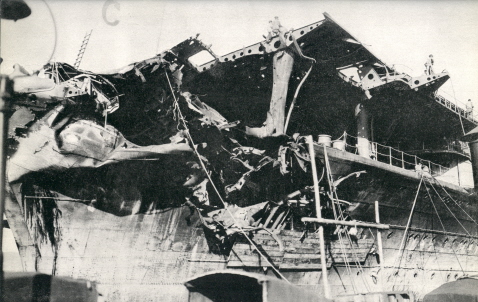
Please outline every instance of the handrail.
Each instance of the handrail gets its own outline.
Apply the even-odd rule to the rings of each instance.
[[[428,167],[429,172],[434,176],[438,176],[444,174],[451,169],[428,160],[423,159],[415,155],[409,154],[400,150],[374,142],[370,142],[371,159],[404,169],[416,169],[418,164]],[[355,139],[357,142],[358,138],[345,132],[344,131],[343,139],[346,147],[346,151],[354,153],[357,153],[357,146],[349,144],[347,140],[349,138]]]
[[[465,108],[466,108],[466,105],[456,100],[453,102],[449,100],[443,96],[438,94],[435,94],[434,99],[436,102],[451,110],[460,115],[461,115],[461,117],[466,119],[476,124],[478,124],[478,112],[473,113],[473,108],[470,113],[467,109],[463,109],[462,107],[458,106],[458,103],[462,104],[460,105],[465,105]]]

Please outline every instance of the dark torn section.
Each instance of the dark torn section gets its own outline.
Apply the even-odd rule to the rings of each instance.
[[[25,181],[21,187],[21,193],[23,197],[23,206],[25,218],[31,234],[33,234],[34,243],[37,248],[37,257],[41,258],[41,254],[39,252],[39,247],[44,244],[48,244],[51,246],[54,253],[54,260],[52,270],[52,275],[55,275],[56,265],[56,260],[58,256],[58,251],[61,240],[61,227],[59,223],[59,219],[63,213],[59,209],[56,202],[57,194],[36,185],[31,182]]]
[[[58,220],[62,213],[58,208],[55,199],[57,198],[56,194],[37,186],[27,182],[24,182],[21,189],[24,198],[23,203],[27,221],[31,229],[37,231],[33,232],[39,236],[34,239],[39,243],[51,243],[53,246],[57,244],[61,235],[61,228],[59,227]]]
[[[54,63],[47,65],[36,75],[18,80],[17,113],[13,117],[17,128],[28,127],[21,135],[13,135],[12,155],[9,161],[8,178],[12,184],[23,184],[22,196],[32,229],[38,232],[36,239],[39,243],[49,242],[55,249],[62,231],[55,225],[58,214],[54,197],[65,196],[73,202],[79,202],[117,216],[153,213],[186,204],[191,208],[191,216],[199,212],[212,252],[228,255],[241,227],[265,228],[279,228],[290,222],[292,212],[287,203],[287,195],[312,184],[308,154],[299,136],[290,137],[283,134],[285,107],[289,88],[288,82],[294,62],[292,52],[286,51],[274,56],[274,60],[285,60],[276,72],[277,81],[271,102],[283,109],[271,109],[273,130],[259,135],[248,135],[247,125],[237,120],[231,122],[220,113],[201,100],[203,96],[189,92],[186,84],[191,84],[199,74],[196,67],[187,59],[200,51],[211,51],[197,39],[191,38],[153,58],[134,63],[114,73],[100,75],[75,69],[66,63]],[[213,219],[224,206],[233,208],[234,216],[241,217],[241,209],[255,209],[245,225],[237,225],[233,218],[226,226]],[[221,212],[220,221],[224,221],[226,212]],[[265,58],[268,64],[272,64],[272,57]]]

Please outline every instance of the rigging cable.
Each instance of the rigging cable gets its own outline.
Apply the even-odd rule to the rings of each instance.
[[[280,272],[270,260],[262,253],[254,242],[249,237],[244,230],[238,223],[236,219],[233,215],[231,211],[230,211],[214,183],[203,161],[202,157],[198,151],[196,146],[189,132],[185,119],[180,110],[178,102],[175,95],[168,75],[166,69],[165,72],[166,76],[176,105],[178,116],[181,120],[185,128],[185,132],[193,147],[193,149],[196,154],[198,158],[202,168],[205,172],[211,184],[224,207],[231,217],[236,225],[237,225],[240,231],[243,235],[255,249],[261,257],[263,257],[266,261],[266,262],[270,264],[272,269],[285,281],[288,283],[290,283]]]
[[[469,236],[471,236],[471,235],[468,231],[459,220],[454,214],[449,207],[448,207],[443,199],[434,187],[432,183],[430,181],[429,183],[437,195],[441,200],[445,206],[451,214]]]
[[[366,280],[364,276],[365,274],[362,266],[360,263],[359,258],[357,254],[353,245],[353,242],[349,233],[350,232],[345,232],[345,236],[351,248],[352,255],[355,263],[357,267],[367,291],[370,292],[370,287],[367,280]],[[343,212],[339,205],[337,205],[338,208],[340,212],[340,216],[343,218],[344,217]],[[334,192],[337,199],[338,199],[337,193],[335,192]]]
[[[351,285],[354,293],[357,293],[357,291],[354,279],[352,276],[352,270],[350,264],[350,262],[347,255],[345,245],[344,245],[342,237],[340,233],[338,233],[340,249],[342,253],[344,258],[344,262],[346,270],[350,278]],[[325,165],[324,169],[326,172],[327,180],[329,184],[329,188],[330,192],[328,193],[329,197],[332,202],[332,207],[335,219],[338,217],[336,211],[334,204],[334,200],[332,194],[331,195],[332,190],[332,186],[333,182],[332,177],[330,173],[330,168],[327,155],[326,152],[324,153]]]
[[[354,261],[356,264],[361,275],[362,280],[368,292],[371,292],[370,287],[367,280],[366,280],[364,276],[365,274],[362,266],[360,263],[359,258],[357,254],[353,245],[353,242],[349,233],[350,232],[346,232],[346,237],[351,248],[352,254],[355,259]],[[342,209],[339,204],[337,204],[340,214],[340,218],[341,216],[344,221],[345,217],[343,212]],[[336,200],[339,200],[336,190],[334,192]]]
[[[451,196],[440,182],[435,178],[434,178],[438,183],[443,190],[454,203],[465,213],[468,217],[469,218],[476,224],[478,224],[464,209],[460,206],[456,200],[451,197]]]
[[[329,188],[331,192],[331,198],[334,215],[335,219],[342,218],[340,219],[345,220],[345,217],[339,202],[336,203],[335,200],[339,200],[336,189],[331,172],[330,164],[327,152],[326,146],[324,144],[324,158],[326,165],[329,184]],[[359,258],[355,252],[355,249],[349,233],[347,231],[345,235],[348,241],[352,251],[353,257],[355,257],[354,263],[356,263],[358,270],[361,274],[362,280],[368,292],[371,292],[370,287],[367,281],[364,276],[364,272],[363,268],[360,263]],[[339,244],[340,242],[342,248],[343,241],[342,236],[340,232],[338,232],[339,240]],[[348,264],[347,254],[344,252],[344,258]],[[335,206],[339,209],[340,215],[337,215],[336,211]]]
[[[400,244],[398,253],[397,257],[394,262],[394,267],[395,266],[397,266],[397,272],[393,275],[395,276],[394,281],[392,288],[394,287],[398,276],[398,270],[400,269],[401,263],[403,257],[403,253],[405,248],[405,240],[407,237],[408,229],[409,229],[416,204],[420,190],[422,182],[423,182],[423,175],[422,173],[420,180],[418,188],[415,197],[412,207],[403,236]],[[398,262],[398,265],[395,264]]]
[[[444,232],[446,233],[446,230],[442,221],[435,205],[432,199],[432,197],[425,182],[425,184],[424,184],[433,207],[437,215],[439,221],[441,225]],[[452,249],[454,255],[456,258],[461,270],[462,270],[463,274],[465,274],[465,272],[453,247],[453,243],[451,246],[451,250]]]

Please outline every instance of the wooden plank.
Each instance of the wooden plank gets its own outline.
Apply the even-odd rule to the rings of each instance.
[[[345,251],[347,253],[366,253],[371,249],[367,248],[358,248],[354,249],[346,248]],[[330,251],[333,253],[342,253],[342,249],[338,248],[332,248]]]
[[[271,264],[265,259],[257,255],[253,256],[240,256],[239,258],[231,257],[227,265],[228,267],[235,266],[245,266],[256,267],[271,266]],[[268,257],[269,261],[270,261],[275,265],[279,265],[282,261],[282,257]]]
[[[321,270],[322,266],[321,259],[304,259],[303,261],[299,261],[299,259],[290,259],[286,261],[283,261],[279,266],[280,269],[300,269]],[[331,268],[331,261],[327,261],[327,268]]]
[[[242,245],[234,245],[233,249],[237,251],[245,251],[249,250],[254,251],[256,250],[255,247],[249,245],[245,245],[241,244]],[[257,245],[257,246],[260,250],[269,251],[280,251],[279,246],[267,246]]]
[[[273,267],[267,262],[263,262],[261,263],[257,262],[235,261],[230,261],[227,266],[228,268],[237,267]]]
[[[255,256],[260,254],[255,250],[233,250],[235,251],[231,252],[231,255],[244,256]],[[275,251],[267,251],[264,253],[263,251],[264,256],[277,257],[283,257],[284,253],[285,252]]]
[[[283,257],[283,259],[320,259],[321,255],[319,254],[305,254],[289,253],[285,253]]]
[[[284,257],[275,257],[273,256],[269,257],[275,265],[282,269],[321,269],[320,255],[309,256],[305,258],[295,254],[291,254]],[[259,255],[239,255],[239,257],[232,255],[226,267],[268,267],[272,266],[264,259],[261,259]],[[363,262],[366,258],[363,256],[357,259],[351,255],[347,255],[347,257],[343,257],[343,255],[334,255],[331,259],[328,254],[327,259],[327,267],[330,268],[333,263],[340,264],[348,262],[352,265],[354,265],[355,261]]]
[[[373,223],[370,223],[355,221],[335,220],[331,219],[316,218],[308,217],[303,217],[302,220],[304,222],[315,222],[321,224],[342,225],[346,226],[361,227],[373,228],[380,229],[389,229],[390,227],[389,225]]]
[[[317,241],[317,243],[305,242],[303,243],[299,241],[294,241],[290,242],[284,241],[283,245],[285,246],[283,247],[300,248],[312,248],[310,249],[320,248],[320,247]]]
[[[283,230],[277,235],[281,240],[285,250],[281,251],[278,243],[268,232],[263,232],[254,236],[254,242],[275,265],[283,269],[306,269],[321,270],[319,242],[318,238],[307,238],[302,242],[299,240],[300,236],[291,236],[302,232],[295,232],[287,230]],[[374,239],[361,239],[351,245],[348,241],[341,245],[339,241],[330,241],[330,250],[326,252],[327,262],[327,267],[329,267],[334,263],[338,263],[353,262],[357,261],[364,262],[371,247],[374,243]],[[234,246],[227,267],[268,267],[271,265],[257,253],[254,247],[247,242],[237,242]],[[345,254],[341,251],[345,248]],[[283,232],[286,236],[284,238]]]
[[[286,248],[284,251],[288,253],[294,254],[318,254],[320,253],[320,249],[319,248],[313,249],[306,248],[302,249],[300,248],[296,249],[292,249]]]
[[[320,263],[318,264],[304,264],[296,265],[282,264],[278,267],[281,269],[290,269],[288,270],[294,269],[298,269],[303,270],[307,269],[308,270],[321,270],[321,265]],[[329,268],[332,266],[328,264],[327,263],[327,268]]]
[[[286,247],[282,252],[282,253],[286,252],[290,253],[305,254],[309,254],[320,253],[320,251],[319,247],[311,248],[306,248],[308,247],[303,248],[299,246],[295,247],[297,248]],[[235,252],[244,251],[254,251],[255,249],[253,246],[244,244],[238,244],[234,245],[234,247]],[[258,247],[262,250],[266,251],[267,253],[272,252],[280,251],[280,250],[279,246],[270,246],[258,245]]]

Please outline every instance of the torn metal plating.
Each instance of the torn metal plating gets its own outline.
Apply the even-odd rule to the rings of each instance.
[[[236,222],[224,224],[225,236],[229,236],[246,226],[258,227],[259,222],[268,227],[283,225],[290,216],[290,209],[279,218],[267,221],[262,215],[271,215],[271,204],[280,204],[288,193],[311,184],[311,176],[305,172],[308,159],[300,142],[283,135],[258,139],[247,135],[239,121],[230,122],[216,110],[200,100],[198,95],[190,93],[183,85],[198,74],[197,67],[189,61],[190,57],[204,50],[210,52],[210,48],[195,38],[191,38],[153,58],[138,62],[112,73],[97,74],[75,69],[66,63],[51,63],[31,77],[18,69],[14,76],[17,91],[16,110],[10,124],[23,131],[14,131],[8,168],[8,178],[11,184],[27,184],[54,196],[65,196],[70,200],[116,215],[147,214],[166,208],[184,205],[199,209],[206,225],[210,215],[222,214],[221,222],[227,220],[220,209],[224,206],[213,191],[207,173],[229,206],[233,206]],[[278,93],[277,98],[285,102],[284,87]],[[206,164],[207,172],[201,168],[198,157]],[[252,211],[248,218],[240,213]],[[17,190],[17,199],[24,196]],[[280,129],[284,122],[277,120]]]
[[[65,63],[53,63],[46,65],[40,70],[33,75],[26,73],[20,66],[16,65],[15,70],[11,76],[15,81],[15,89],[18,93],[27,95],[29,99],[33,100],[40,99],[44,102],[48,101],[63,100],[79,96],[88,95],[90,99],[95,101],[97,105],[97,110],[104,115],[111,113],[118,109],[119,105],[119,95],[114,85],[105,78],[99,75],[88,72],[82,72]]]

